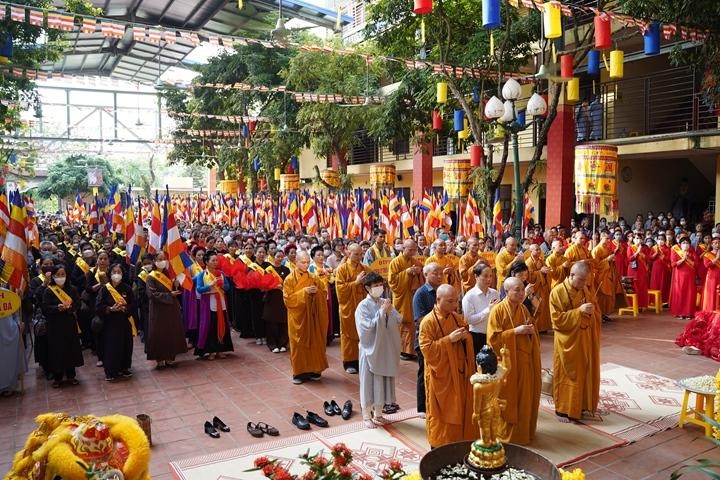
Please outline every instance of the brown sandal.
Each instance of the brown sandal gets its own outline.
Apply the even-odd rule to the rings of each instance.
[[[277,436],[279,435],[279,431],[274,427],[270,426],[267,424],[263,422],[257,422],[256,426],[262,433],[267,434],[271,436]]]
[[[247,427],[246,426],[248,433],[249,433],[254,437],[258,438],[262,438],[263,436],[263,432],[264,431],[259,428],[259,424],[253,424],[252,422],[248,422]]]

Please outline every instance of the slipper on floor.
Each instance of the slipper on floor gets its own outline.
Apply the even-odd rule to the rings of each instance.
[[[262,438],[264,434],[262,430],[258,427],[258,425],[251,422],[248,422],[246,429],[252,436],[258,438]]]
[[[280,434],[279,433],[278,429],[263,422],[257,422],[256,427],[263,433],[272,436],[277,436]]]

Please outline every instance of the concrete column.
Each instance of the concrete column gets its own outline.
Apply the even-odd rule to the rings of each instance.
[[[547,184],[546,195],[546,223],[543,227],[547,228],[560,224],[569,227],[571,216],[575,208],[574,201],[574,160],[575,132],[574,111],[572,105],[562,104],[558,106],[557,115],[551,126],[548,134],[546,180]]]
[[[433,150],[433,144],[431,140],[426,140],[421,143],[414,143],[413,160],[412,185],[413,199],[418,202],[422,202],[423,192],[432,188],[433,184],[433,174],[432,170],[433,158],[432,154]]]

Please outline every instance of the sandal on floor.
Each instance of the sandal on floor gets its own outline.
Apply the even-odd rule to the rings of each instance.
[[[57,381],[55,381],[51,384],[52,388],[60,388],[61,384],[61,382]]]
[[[258,438],[262,438],[263,436],[263,432],[259,427],[258,429],[258,425],[251,422],[248,422],[246,429],[252,436]]]
[[[77,379],[73,378],[74,379],[69,380],[70,385],[79,385],[79,381]]]
[[[272,436],[277,436],[279,435],[279,431],[274,427],[270,426],[267,424],[263,422],[257,422],[256,427],[263,433]]]

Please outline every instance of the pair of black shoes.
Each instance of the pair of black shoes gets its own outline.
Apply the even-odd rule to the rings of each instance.
[[[346,401],[341,409],[335,400],[331,400],[330,402],[324,401],[324,412],[329,416],[339,415],[345,420],[349,419],[352,414],[352,402],[349,400]]]
[[[216,416],[212,418],[212,422],[206,421],[204,425],[204,430],[206,434],[213,438],[219,438],[220,436],[218,430],[225,432],[230,432],[230,428]]]
[[[307,411],[307,416],[304,416],[296,412],[293,415],[292,422],[298,429],[305,430],[310,430],[310,423],[320,427],[328,427],[329,425],[326,419],[313,412]]]

